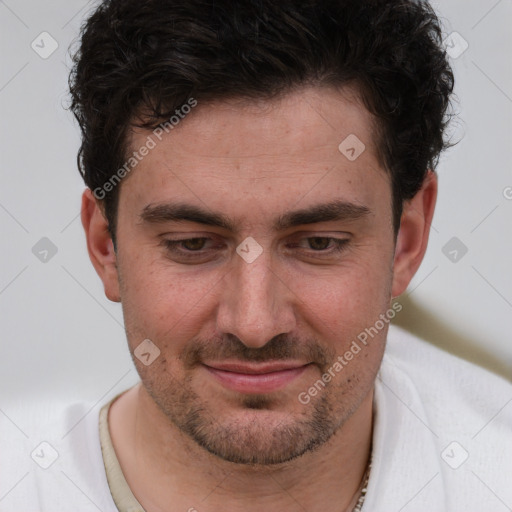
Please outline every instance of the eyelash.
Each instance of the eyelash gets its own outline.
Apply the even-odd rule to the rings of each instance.
[[[197,250],[199,251],[181,250],[177,248],[180,244],[196,240],[214,240],[208,237],[193,237],[193,238],[174,240],[165,239],[161,242],[169,252],[191,259],[197,256],[203,256],[209,251]],[[334,247],[330,250],[311,250],[313,254],[317,253],[319,255],[330,255],[343,252],[346,248],[346,246],[349,241],[348,239],[340,239],[332,237],[312,236],[314,237],[305,237],[304,240],[317,239],[326,239],[334,243]]]

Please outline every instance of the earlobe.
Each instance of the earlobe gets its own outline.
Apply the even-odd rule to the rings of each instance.
[[[81,218],[86,237],[89,256],[96,271],[103,282],[105,293],[108,299],[115,302],[120,302],[119,283],[117,269],[116,253],[113,244],[108,228],[108,224],[98,200],[93,195],[90,189],[86,189],[82,196],[82,201]]]
[[[403,293],[421,264],[427,248],[428,240],[437,197],[437,176],[433,171],[429,170],[421,188],[415,196],[404,204],[400,227],[396,243],[393,270],[393,277],[392,296],[396,297]]]

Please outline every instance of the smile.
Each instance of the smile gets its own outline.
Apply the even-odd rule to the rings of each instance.
[[[288,363],[290,364],[277,363],[253,365],[233,363],[226,363],[222,364],[216,364],[213,366],[203,365],[206,370],[221,384],[225,387],[238,392],[247,393],[265,393],[275,391],[284,387],[300,376],[311,364],[306,364]]]

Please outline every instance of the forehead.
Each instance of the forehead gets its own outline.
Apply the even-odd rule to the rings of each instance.
[[[357,88],[351,85],[335,89],[331,87],[301,87],[271,100],[265,99],[231,98],[223,100],[203,102],[199,100],[197,106],[183,119],[174,116],[172,132],[163,135],[170,148],[172,139],[176,142],[174,149],[190,153],[191,148],[195,150],[190,156],[206,154],[221,156],[228,158],[258,156],[263,146],[270,152],[275,149],[279,155],[285,150],[292,154],[314,151],[329,145],[335,149],[344,138],[351,134],[357,135],[365,144],[367,148],[375,152],[374,131],[375,119],[364,106]],[[134,129],[129,140],[132,150],[150,132],[145,130]]]
[[[324,200],[340,199],[363,205],[376,200],[376,194],[390,193],[388,176],[378,162],[374,136],[374,118],[364,107],[354,89],[303,88],[273,100],[234,99],[207,103],[200,103],[160,140],[149,130],[134,129],[130,139],[130,151],[137,151],[151,137],[156,143],[123,183],[121,197],[140,211],[148,205],[174,201],[211,207],[218,211],[229,209],[235,214],[238,203],[251,203],[261,218],[268,211],[285,210],[293,205],[308,207],[316,198]]]

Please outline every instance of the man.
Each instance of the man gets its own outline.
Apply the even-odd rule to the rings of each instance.
[[[79,163],[87,188],[83,195],[82,216],[89,255],[110,300],[122,303],[129,348],[142,381],[101,406],[100,415],[91,414],[58,451],[69,458],[61,471],[69,481],[35,477],[16,506],[18,510],[221,511],[491,511],[511,508],[512,415],[507,401],[512,398],[510,383],[388,325],[401,308],[400,298],[425,255],[437,194],[436,162],[446,143],[443,137],[454,79],[443,50],[437,17],[427,3],[409,0],[237,2],[111,0],[100,4],[84,25],[71,79],[72,107],[83,133]]]

